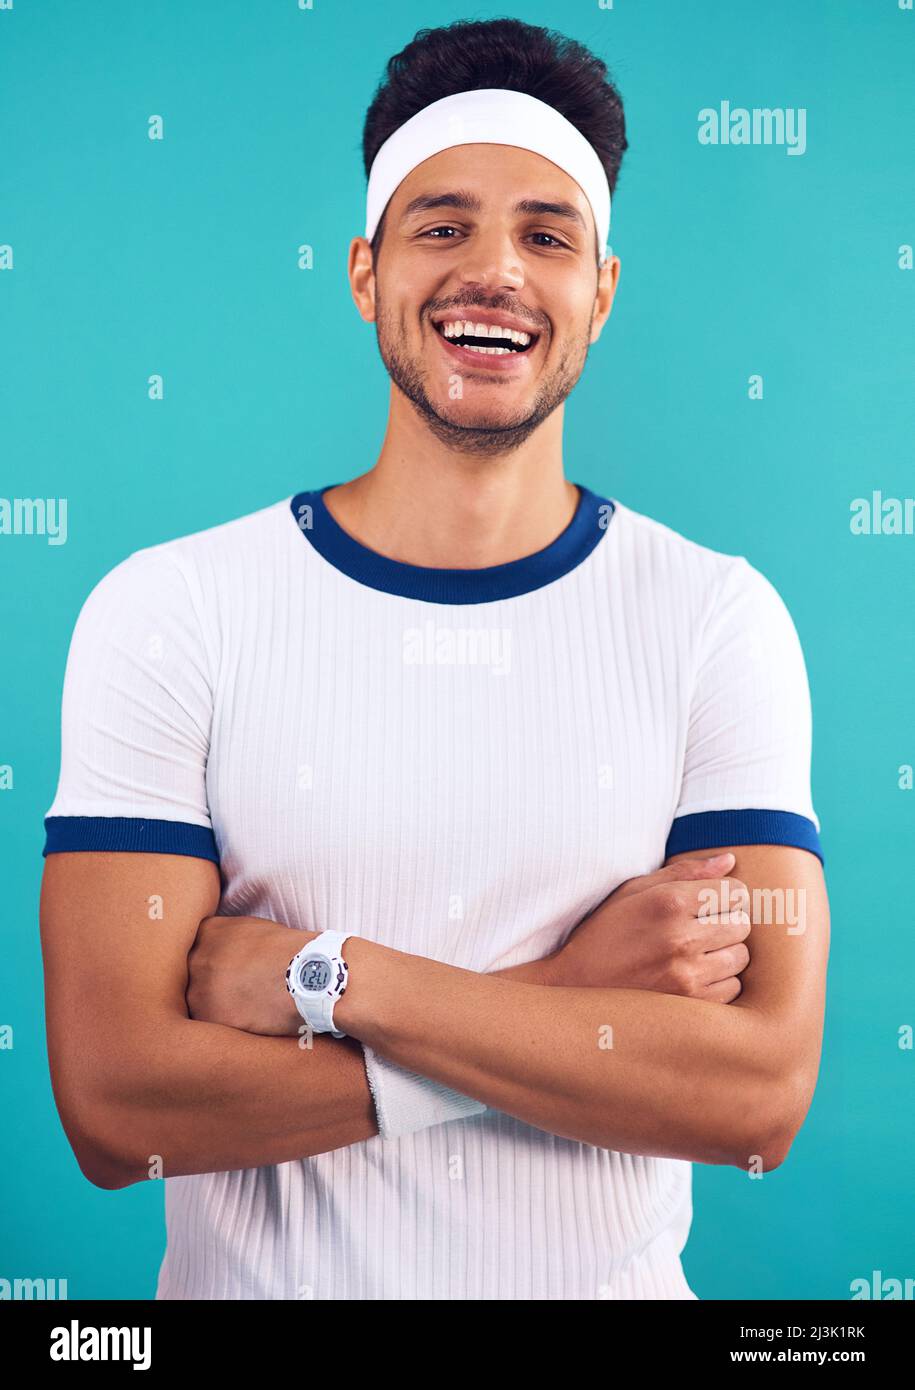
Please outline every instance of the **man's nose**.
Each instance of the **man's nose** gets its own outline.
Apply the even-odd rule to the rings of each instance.
[[[466,285],[478,285],[489,293],[504,290],[518,291],[524,285],[524,271],[518,251],[513,239],[505,230],[493,229],[487,232],[477,231],[469,241],[459,269],[460,281]]]

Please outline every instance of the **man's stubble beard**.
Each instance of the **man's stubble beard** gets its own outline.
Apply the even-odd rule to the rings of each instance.
[[[542,383],[532,407],[523,418],[508,422],[480,422],[469,424],[447,419],[435,409],[425,389],[426,372],[395,343],[396,335],[389,330],[386,315],[379,298],[376,304],[376,333],[380,355],[392,381],[412,404],[436,439],[454,450],[476,456],[495,456],[509,453],[520,446],[558,406],[563,403],[579,379],[587,357],[589,342],[586,336],[570,339],[561,352],[559,363],[548,379]],[[451,376],[461,376],[457,370]]]

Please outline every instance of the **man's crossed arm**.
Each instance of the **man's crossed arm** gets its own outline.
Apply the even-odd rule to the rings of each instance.
[[[284,926],[253,919],[210,918],[219,900],[219,871],[209,861],[168,855],[85,853],[48,856],[42,891],[42,927],[52,1081],[62,1121],[84,1173],[99,1186],[117,1188],[145,1178],[270,1165],[347,1146],[378,1133],[360,1045],[362,1041],[392,1061],[556,1134],[608,1148],[745,1166],[757,1156],[767,1168],[781,1162],[810,1104],[819,1063],[828,943],[828,907],[820,864],[806,851],[774,846],[736,847],[734,868],[672,867],[625,885],[585,921],[554,956],[493,975],[477,974],[355,938],[346,943],[351,983],[334,1016],[349,1038],[316,1037],[305,1048],[281,977],[303,936]],[[728,907],[754,908],[749,967],[742,929],[719,919],[702,893],[718,886],[722,871],[736,888]]]
[[[540,987],[461,970],[356,939],[350,954],[350,984],[335,1012],[339,1027],[401,1064],[554,1134],[621,1151],[748,1167],[755,1160],[768,1170],[782,1162],[810,1104],[818,1070],[822,1031],[828,914],[820,861],[803,849],[737,848],[737,865],[755,910],[742,992],[727,1007],[711,999],[627,988]],[[677,897],[708,885],[687,884],[672,888],[671,916],[677,914]],[[620,904],[638,920],[640,893]],[[655,924],[650,918],[640,924],[650,932]]]

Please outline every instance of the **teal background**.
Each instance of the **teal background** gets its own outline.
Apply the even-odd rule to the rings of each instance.
[[[93,583],[132,550],[236,517],[304,488],[346,479],[372,466],[383,434],[389,388],[371,329],[356,315],[344,273],[349,239],[363,230],[360,122],[386,60],[422,26],[509,14],[577,36],[606,59],[625,99],[630,145],[615,198],[612,242],[623,268],[614,314],[567,406],[566,474],[718,549],[747,556],[781,591],[804,645],[814,705],[814,803],[822,825],[833,929],[826,1036],[818,1094],[786,1165],[757,1182],[732,1169],[695,1166],[695,1222],[683,1263],[701,1299],[848,1298],[852,1278],[915,1276],[911,1188],[914,1053],[898,1048],[897,1029],[914,1022],[912,869],[915,792],[898,789],[897,768],[914,760],[913,536],[851,536],[848,507],[855,496],[912,494],[915,403],[915,273],[898,268],[898,246],[915,242],[915,15],[889,0],[678,2],[454,7],[443,3],[268,3],[16,3],[0,15],[0,243],[14,246],[15,269],[0,274],[0,496],[69,498],[68,542],[54,548],[39,537],[0,536],[0,620],[3,638],[0,762],[14,766],[15,788],[1,793],[2,899],[0,1022],[14,1025],[15,1048],[0,1054],[0,1277],[68,1278],[70,1297],[150,1298],[164,1244],[161,1189],[154,1184],[103,1193],[82,1178],[57,1119],[47,1075],[37,910],[44,817],[57,782],[60,687],[74,618]],[[807,149],[700,147],[696,113],[726,98],[734,105],[807,108]],[[165,401],[148,401],[146,377],[165,373]],[[164,116],[165,141],[147,140],[149,115]],[[314,245],[315,269],[297,270],[297,247]],[[747,377],[764,374],[764,400],[748,400]]]

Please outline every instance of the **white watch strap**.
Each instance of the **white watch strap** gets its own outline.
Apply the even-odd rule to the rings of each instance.
[[[380,1138],[392,1139],[452,1120],[463,1119],[485,1112],[488,1108],[484,1103],[460,1093],[431,1079],[410,1072],[380,1055],[363,1043],[366,1072],[375,1107]]]
[[[329,998],[326,993],[309,995],[307,991],[292,987],[291,992],[300,1014],[315,1032],[330,1032],[337,1039],[344,1037],[345,1033],[336,1028],[333,1021],[333,1013],[337,998]],[[326,956],[331,960],[340,959],[346,965],[342,947],[352,934],[331,930],[320,933],[297,953],[287,970],[287,980],[296,972],[301,961],[317,955]]]

